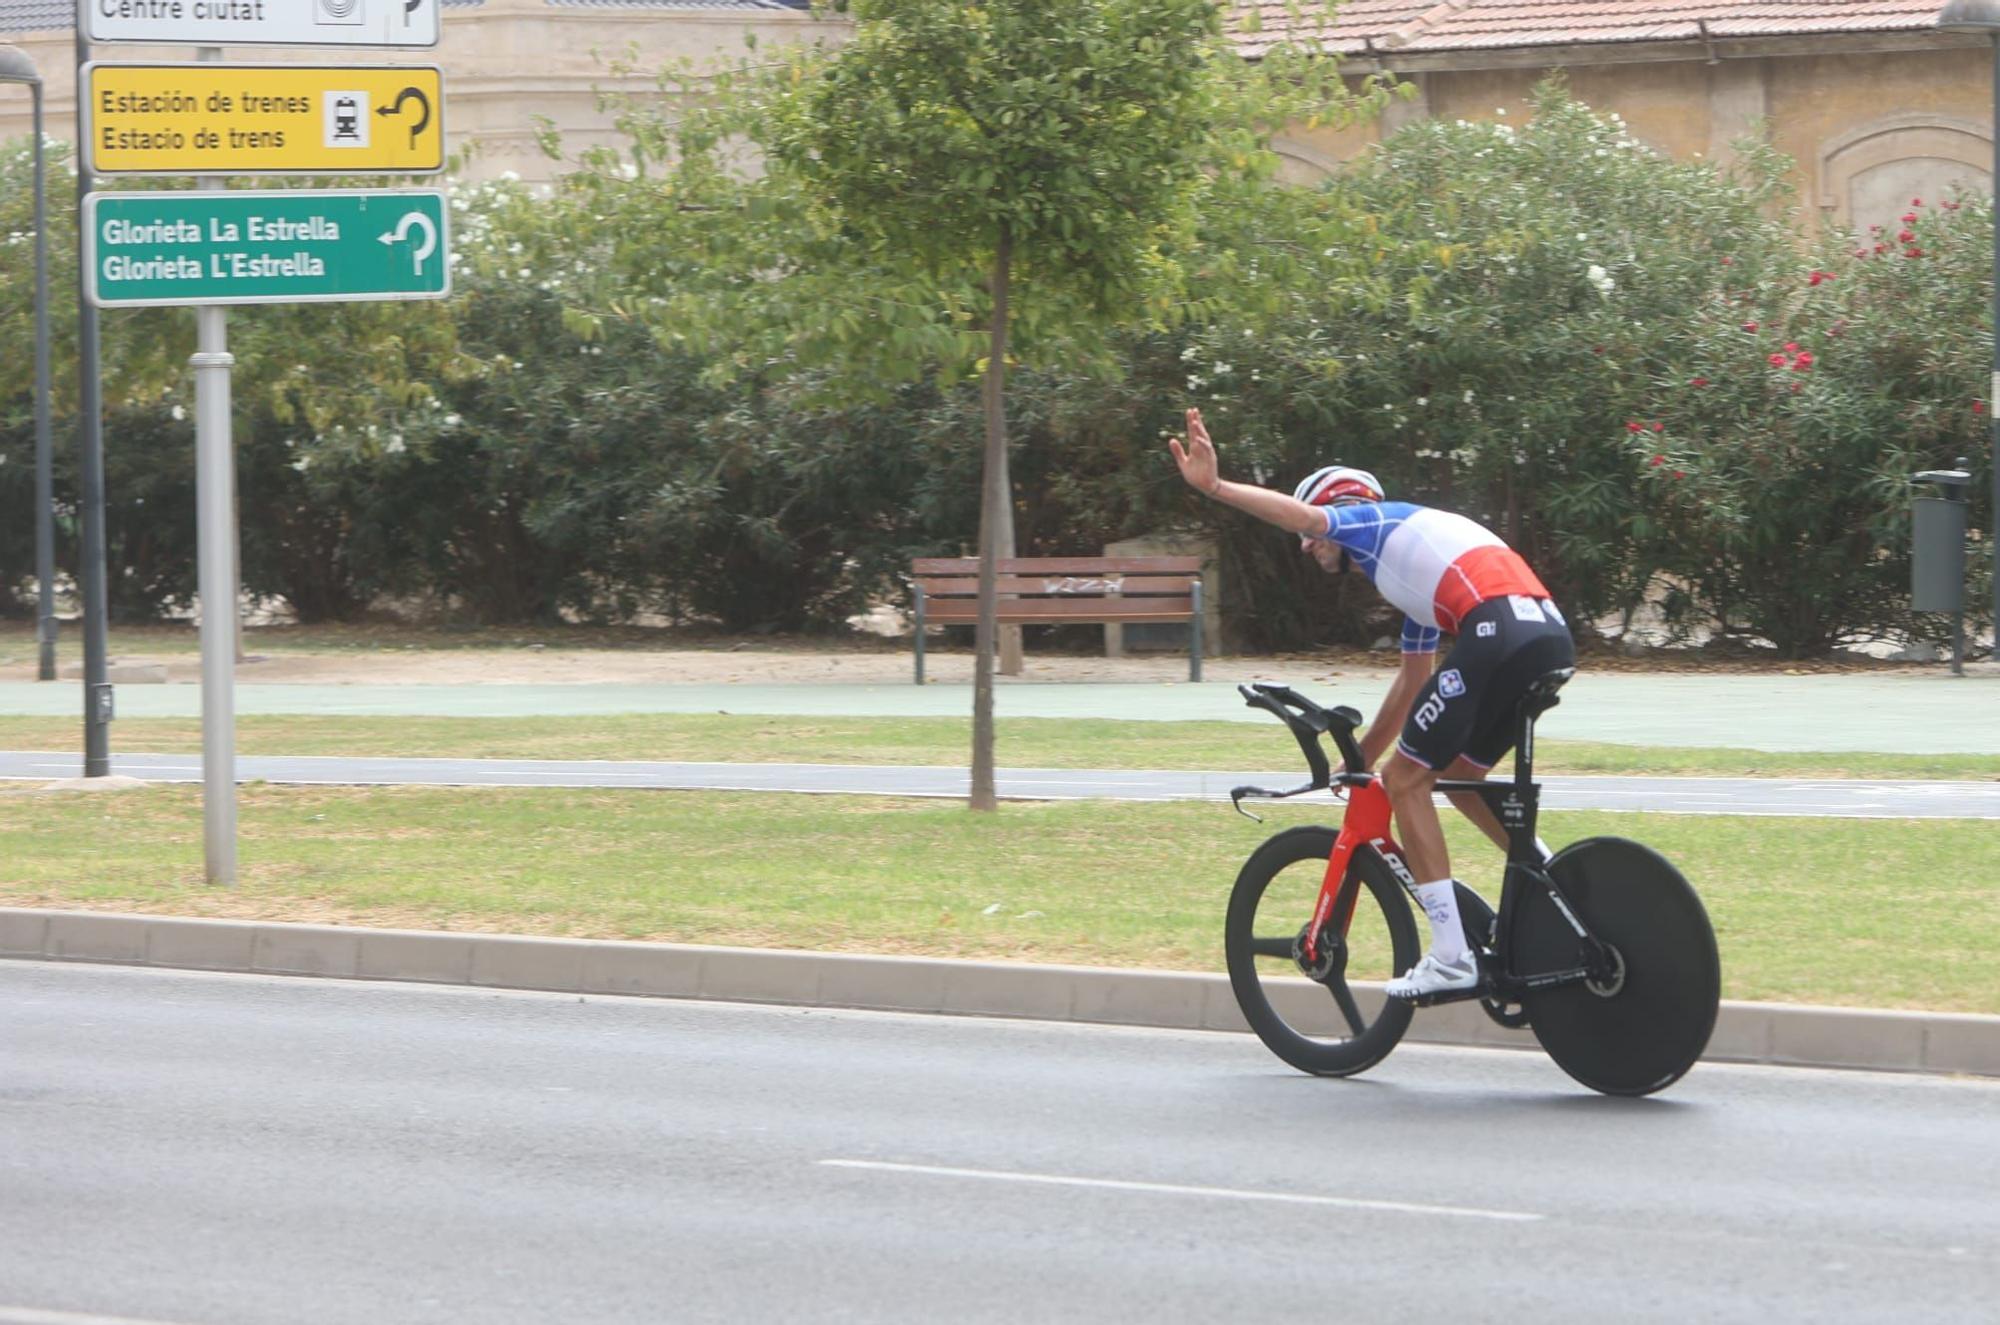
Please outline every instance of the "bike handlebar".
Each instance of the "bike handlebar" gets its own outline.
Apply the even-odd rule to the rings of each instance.
[[[1364,763],[1353,733],[1363,720],[1360,712],[1344,705],[1327,710],[1287,686],[1268,683],[1254,683],[1236,687],[1248,706],[1263,709],[1284,721],[1298,742],[1313,775],[1313,782],[1283,792],[1252,786],[1241,786],[1231,790],[1232,805],[1247,817],[1258,818],[1241,807],[1244,798],[1282,799],[1329,787],[1335,781],[1319,737],[1331,734],[1342,757],[1344,767],[1342,780],[1365,773]]]

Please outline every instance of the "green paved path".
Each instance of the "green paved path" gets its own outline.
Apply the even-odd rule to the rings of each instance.
[[[1583,673],[1566,689],[1563,705],[1543,720],[1542,731],[1554,738],[1640,745],[1749,748],[1776,751],[1874,751],[1919,754],[2000,752],[2000,671],[1983,668],[1959,678],[1936,671],[1801,676]],[[239,714],[344,714],[484,717],[678,712],[834,716],[960,716],[971,708],[970,687],[893,685],[291,685],[238,683]],[[996,701],[1001,716],[1272,722],[1266,714],[1244,707],[1229,684],[1081,684],[1002,681]],[[201,711],[198,685],[123,684],[116,691],[118,714],[128,717],[194,717]],[[81,713],[80,686],[74,682],[0,682],[0,714],[52,716]],[[1323,703],[1348,703],[1370,712],[1388,683],[1386,675],[1328,683],[1275,671],[1270,680],[1295,681],[1303,692]]]

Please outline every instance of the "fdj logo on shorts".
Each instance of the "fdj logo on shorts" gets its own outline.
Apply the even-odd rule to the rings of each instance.
[[[1455,698],[1465,693],[1465,686],[1459,671],[1453,668],[1440,673],[1438,677],[1438,691],[1445,698]]]

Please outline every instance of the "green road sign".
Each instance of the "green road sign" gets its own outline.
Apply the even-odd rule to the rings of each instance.
[[[87,194],[84,236],[88,299],[99,307],[387,300],[441,298],[449,292],[448,237],[443,193],[432,190],[372,190],[229,191],[102,193]]]

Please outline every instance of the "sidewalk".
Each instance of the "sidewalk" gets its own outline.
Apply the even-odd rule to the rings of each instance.
[[[2000,669],[1957,677],[1938,670],[1798,675],[1580,673],[1539,728],[1546,738],[1664,746],[1745,748],[1780,751],[2000,754]],[[965,716],[972,710],[969,684],[694,684],[646,683],[391,685],[269,684],[238,680],[235,710],[240,714],[502,717],[674,713],[717,713],[804,716]],[[1219,659],[1210,673],[1231,679],[1148,683],[1001,680],[996,689],[996,711],[1001,717],[1102,718],[1137,721],[1214,720],[1272,723],[1270,716],[1243,706],[1231,682],[1255,675],[1245,663]],[[1324,704],[1346,703],[1370,713],[1388,684],[1388,672],[1347,668],[1336,675],[1298,664],[1277,664],[1260,679],[1283,680]],[[82,699],[78,682],[0,682],[0,715],[80,716]],[[198,684],[121,684],[115,691],[120,717],[199,717]]]

